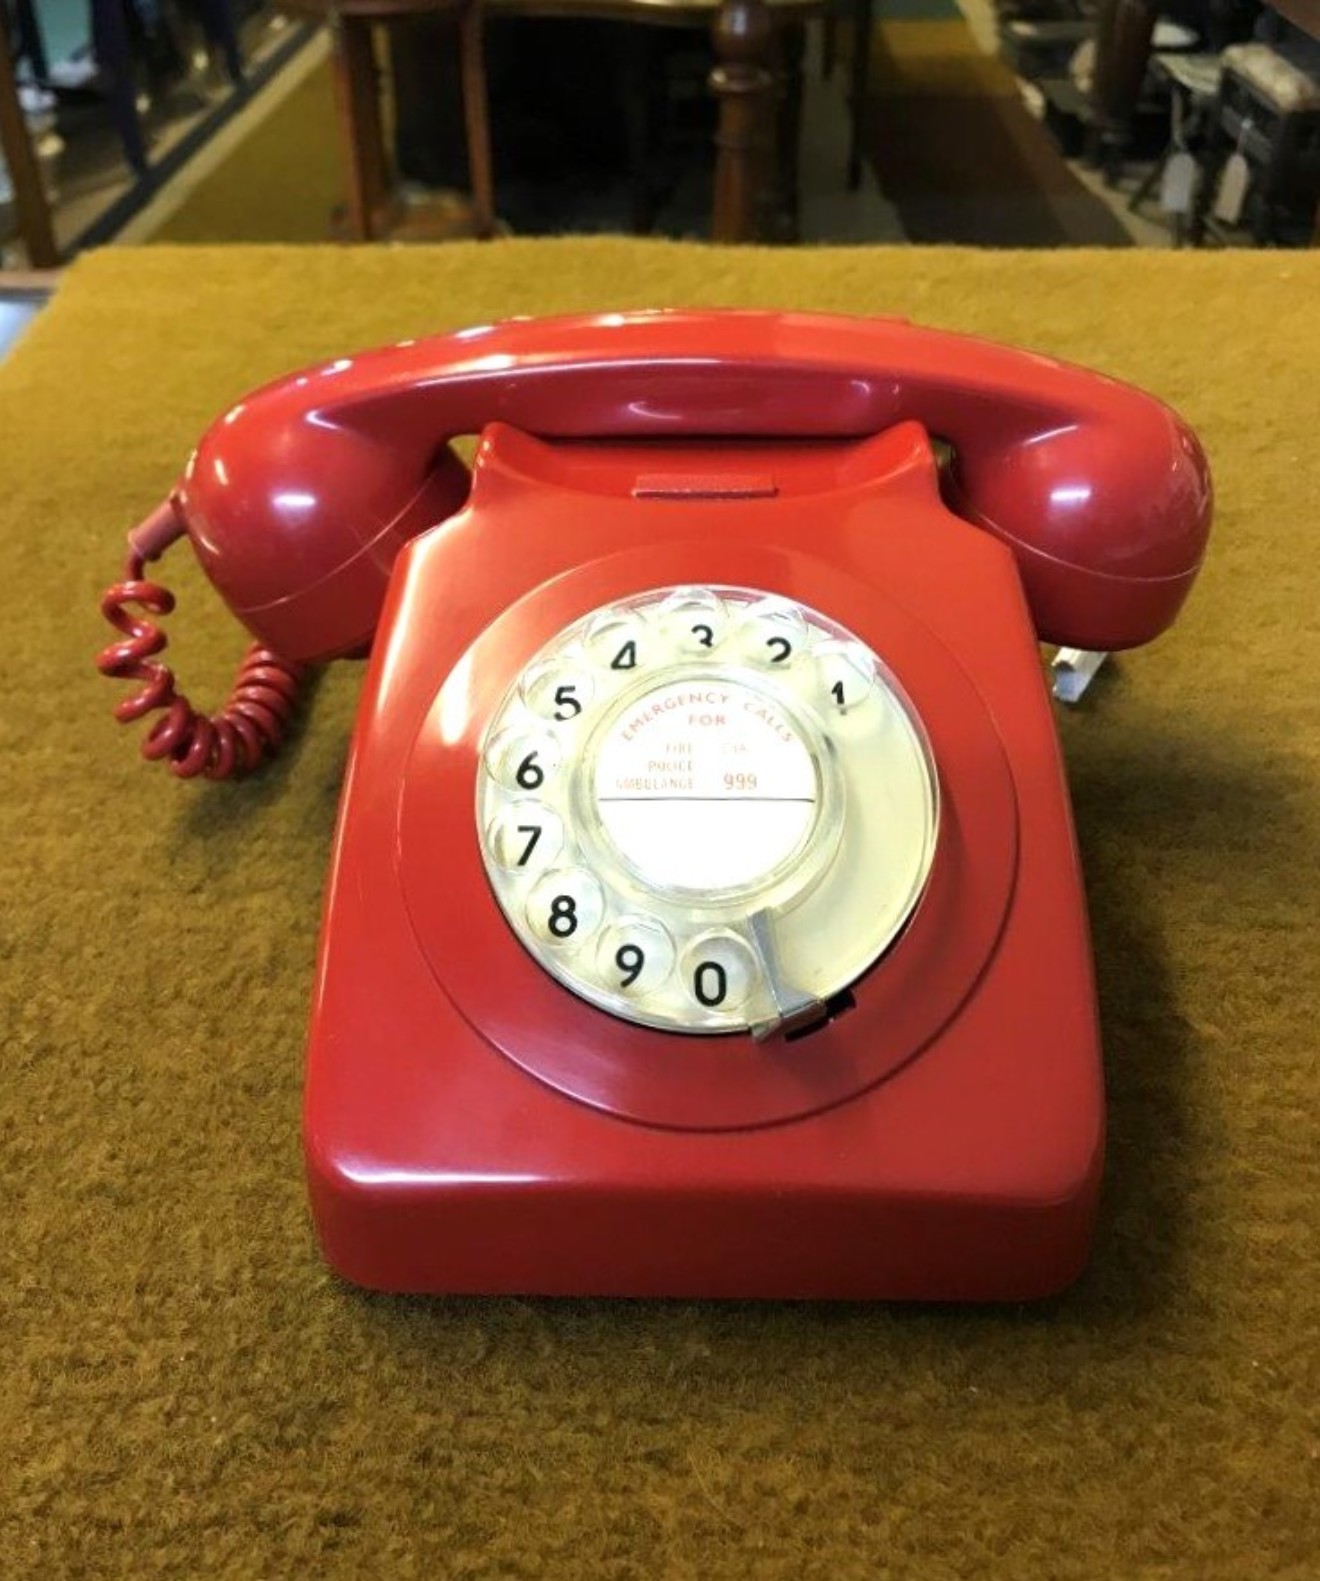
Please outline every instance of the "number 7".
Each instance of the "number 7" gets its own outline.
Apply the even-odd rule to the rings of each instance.
[[[530,826],[518,825],[516,830],[521,833],[527,834],[531,837],[517,863],[519,867],[526,865],[542,833],[542,826]]]

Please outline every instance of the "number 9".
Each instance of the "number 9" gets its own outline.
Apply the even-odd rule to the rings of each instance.
[[[628,943],[623,945],[615,952],[614,961],[623,975],[619,987],[626,989],[632,986],[643,971],[646,960],[645,952],[636,944]]]

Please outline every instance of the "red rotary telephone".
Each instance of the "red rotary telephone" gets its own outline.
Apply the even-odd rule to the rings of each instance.
[[[123,638],[100,657],[105,672],[145,683],[119,717],[162,711],[142,749],[186,777],[247,770],[279,743],[304,664],[370,650],[325,907],[307,1070],[305,1140],[314,1217],[326,1256],[347,1277],[378,1288],[421,1291],[1021,1299],[1057,1290],[1079,1272],[1088,1251],[1102,1161],[1103,1096],[1085,911],[1060,756],[1040,672],[1037,639],[1102,650],[1144,643],[1174,619],[1200,566],[1211,514],[1210,475],[1196,438],[1167,407],[1130,387],[1049,359],[904,323],[783,313],[682,312],[508,322],[345,358],[272,383],[236,404],[204,435],[171,497],[131,535],[127,576],[102,604]],[[209,720],[176,693],[154,621],[173,601],[143,568],[185,532],[212,581],[256,639],[226,708]],[[481,435],[471,476],[449,446],[464,433]],[[930,436],[952,447],[941,469]]]

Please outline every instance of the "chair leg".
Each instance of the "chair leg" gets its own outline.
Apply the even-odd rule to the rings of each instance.
[[[1205,241],[1208,216],[1213,203],[1220,175],[1231,149],[1231,143],[1224,133],[1218,114],[1214,112],[1214,118],[1207,132],[1199,160],[1199,177],[1187,226],[1187,239],[1193,247],[1200,247]]]
[[[127,161],[137,175],[144,176],[148,173],[148,155],[136,104],[133,65],[124,0],[92,0],[91,14],[93,47],[98,64],[109,78],[111,110]]]
[[[14,0],[13,12],[16,25],[16,34],[12,53],[27,60],[36,82],[45,83],[49,75],[49,65],[42,31],[33,0]]]
[[[475,236],[485,239],[495,234],[496,217],[484,47],[484,14],[481,0],[471,0],[459,17],[460,68],[467,154]]]
[[[228,77],[235,86],[241,86],[245,79],[244,67],[233,16],[230,0],[198,0],[198,9],[207,41],[220,50]]]
[[[373,239],[377,214],[383,204],[387,180],[371,20],[339,13],[334,31],[334,68],[342,143],[349,188],[348,201],[349,231],[353,240],[366,242]]]
[[[27,125],[20,108],[4,18],[0,15],[0,148],[11,175],[20,233],[26,246],[30,266],[35,269],[54,268],[59,262],[49,208]]]
[[[837,63],[838,53],[838,23],[833,11],[828,11],[822,19],[821,52],[821,76],[823,81],[828,81],[832,75]]]
[[[630,231],[641,236],[654,231],[658,204],[658,184],[654,167],[658,128],[661,124],[665,81],[663,61],[659,54],[659,38],[652,29],[642,26],[625,27],[619,40],[621,79],[630,192]]]
[[[777,120],[777,185],[772,223],[773,239],[797,240],[800,228],[799,200],[803,94],[803,65],[807,32],[803,24],[787,23],[778,29],[782,79],[782,91]]]
[[[851,77],[850,136],[847,172],[848,189],[855,192],[861,184],[863,162],[862,133],[868,102],[874,16],[874,0],[854,0],[854,35]]]

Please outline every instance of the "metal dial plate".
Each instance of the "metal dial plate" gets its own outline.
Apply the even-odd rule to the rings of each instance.
[[[743,587],[689,586],[657,589],[593,610],[542,647],[505,693],[482,738],[476,814],[483,862],[498,904],[523,945],[559,981],[598,1007],[641,1024],[690,1034],[774,1029],[850,986],[889,946],[907,924],[929,877],[939,821],[938,780],[925,732],[897,682],[872,650],[835,622],[797,602]]]

